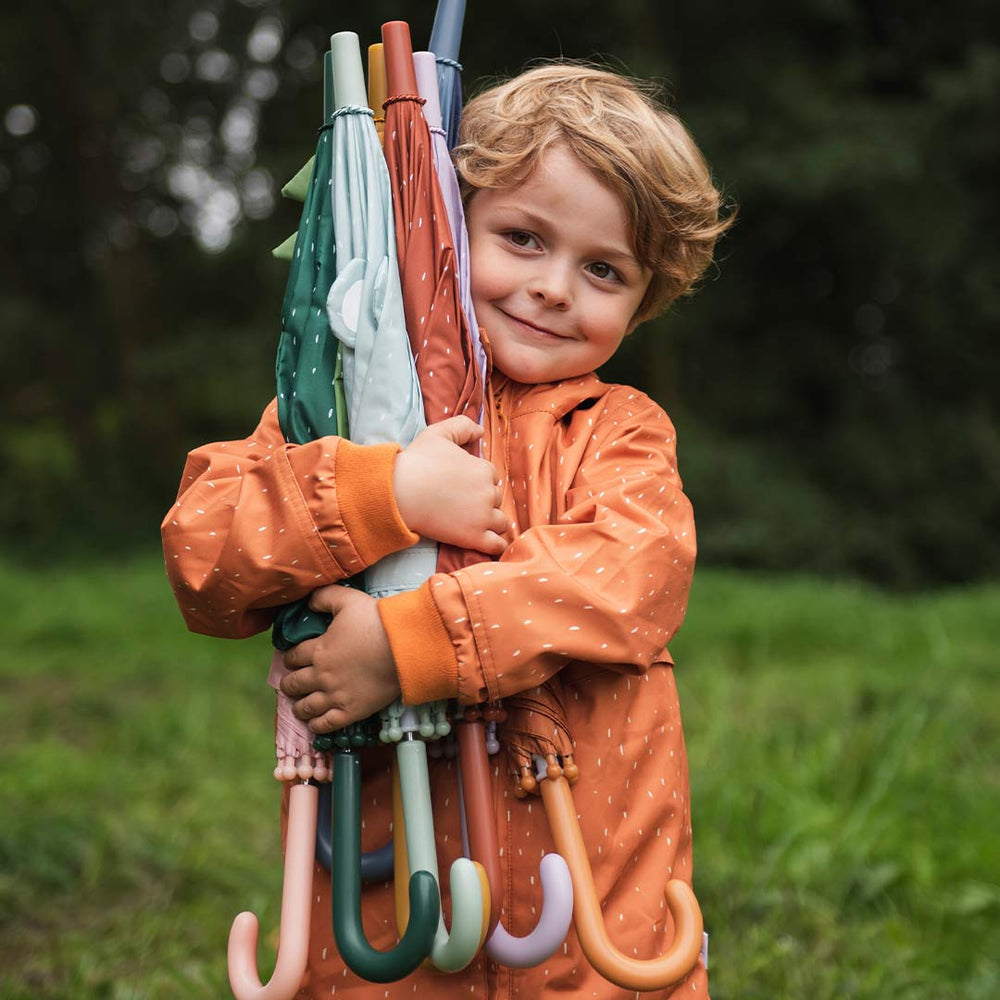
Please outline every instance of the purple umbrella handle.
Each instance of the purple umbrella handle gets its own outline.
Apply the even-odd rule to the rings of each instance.
[[[439,0],[432,28],[429,48],[437,57],[457,61],[460,49],[466,5],[466,0]]]

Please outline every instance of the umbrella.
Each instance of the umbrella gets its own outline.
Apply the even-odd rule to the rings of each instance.
[[[473,336],[462,309],[455,249],[447,219],[447,210],[434,167],[432,142],[428,126],[420,111],[408,25],[398,20],[382,26],[389,95],[386,108],[385,151],[393,191],[398,255],[408,333],[424,398],[424,408],[428,423],[463,413],[478,421],[482,410],[484,387],[482,375],[474,361]]]
[[[674,924],[674,938],[667,952],[654,959],[642,960],[618,951],[608,936],[571,789],[580,772],[573,758],[572,740],[568,732],[561,681],[557,675],[540,686],[505,700],[508,717],[505,729],[509,747],[520,773],[515,795],[540,794],[556,848],[568,866],[573,888],[572,908],[575,927],[585,956],[600,974],[623,989],[638,991],[661,990],[685,977],[696,964],[702,944],[703,919],[691,886],[679,879],[670,879],[664,888],[666,904]]]
[[[448,149],[452,149],[457,143],[462,107],[461,73],[462,67],[458,60],[466,4],[465,0],[439,0],[432,28],[429,48],[436,56],[440,95],[440,104],[442,109]]]
[[[512,937],[499,922],[502,882],[491,786],[488,775],[485,729],[477,711],[469,710],[454,724],[459,749],[464,815],[470,848],[466,854],[484,866],[492,894],[487,951],[504,964],[519,967],[535,966],[553,953],[565,937],[572,915],[572,886],[565,862],[558,854],[548,854],[541,871],[546,900],[537,926],[531,934],[522,938]],[[459,274],[460,298],[471,331],[478,330],[471,294],[468,236],[457,176],[449,154],[442,125],[436,61],[432,52],[418,52],[413,55],[419,93],[424,102],[424,114],[432,140],[434,163],[447,210]],[[480,555],[443,547],[437,568],[446,572],[483,559]],[[474,361],[486,383],[486,355],[478,336],[473,337]]]
[[[333,215],[337,271],[324,305],[330,330],[340,343],[347,419],[353,441],[366,445],[394,440],[406,446],[424,426],[422,400],[405,329],[387,171],[366,98],[358,36],[351,32],[340,32],[332,37],[335,102],[332,133]],[[441,914],[436,870],[415,867],[409,881],[410,904],[416,914],[396,948],[382,954],[371,947],[364,934],[360,906],[361,861],[360,846],[360,761],[349,744],[334,755],[332,894],[334,936],[343,959],[359,976],[377,982],[393,981],[411,972],[431,951]],[[377,597],[417,587],[433,570],[437,556],[433,544],[424,542],[383,559],[364,573],[365,590]]]
[[[355,131],[368,138],[365,144],[358,138],[349,158],[342,159],[337,145],[335,179],[354,200],[335,197],[339,260],[350,257],[331,288],[327,304],[330,327],[343,345],[344,385],[353,440],[363,444],[393,439],[406,445],[422,427],[429,398],[442,418],[458,411],[454,392],[449,396],[422,393],[412,349],[411,304],[407,297],[404,271],[394,272],[394,258],[403,258],[399,242],[399,215],[390,213],[390,175],[368,116],[350,115],[362,122]],[[403,781],[408,818],[406,835],[411,875],[429,870],[438,881],[425,746],[414,734],[431,735],[448,730],[440,708],[436,725],[430,707],[399,708],[386,714],[385,739],[400,739],[397,749],[398,766],[407,774]],[[440,908],[431,960],[440,968],[453,971],[466,966],[478,948],[481,933],[483,902],[479,873],[474,863],[459,857],[452,867],[453,933],[447,931]],[[370,566],[365,575],[366,590],[379,598],[416,588],[433,573],[437,562],[437,546],[425,541]],[[419,302],[426,318],[415,328],[431,336],[443,325],[426,320],[437,304],[442,321],[461,337],[460,316],[453,251],[444,266],[451,283],[433,281],[439,272],[433,268],[434,243],[426,247],[431,261],[424,274],[428,288],[440,283],[447,297]],[[350,75],[336,56],[337,104],[361,105],[363,83],[356,37],[351,35],[358,66]],[[424,360],[440,359],[439,370],[426,369],[425,382],[440,373],[438,384],[443,391],[465,374],[450,358],[452,341],[445,341],[445,351],[426,350]],[[393,147],[391,130],[401,103],[398,98],[387,109],[386,147]],[[409,62],[409,97],[416,104],[412,59],[407,36],[405,57]],[[334,926],[353,914],[338,910],[339,893],[334,889]],[[423,189],[434,179],[429,157],[424,160]],[[466,390],[467,406],[481,409],[481,380],[478,399]],[[341,831],[340,820],[334,820],[334,855]],[[420,255],[410,254],[410,285]],[[348,102],[341,99],[341,83],[355,95]],[[370,195],[358,201],[365,175]],[[461,365],[461,346],[451,356]],[[340,800],[335,777],[335,814]],[[435,242],[437,234],[430,224],[426,231]],[[342,765],[338,755],[333,763],[337,775]],[[378,297],[378,308],[371,307],[373,294]],[[411,116],[425,129],[423,117]],[[430,216],[426,201],[421,210]]]
[[[278,353],[279,421],[287,439],[302,442],[318,434],[337,432],[337,407],[317,408],[315,392],[305,391],[299,396],[296,386],[297,361],[300,350],[335,368],[337,345],[326,336],[323,304],[333,276],[332,216],[329,197],[329,155],[329,133],[323,130],[319,140],[296,239],[282,310],[282,329]],[[252,912],[239,913],[231,928],[228,949],[229,978],[236,1000],[285,1000],[294,994],[302,980],[308,956],[313,845],[317,811],[317,790],[314,784],[294,784],[289,793],[289,819],[285,852],[280,944],[274,973],[266,986],[261,985],[256,966],[258,920]],[[279,718],[276,738],[279,759],[311,757],[310,735],[291,714],[286,698],[278,691]],[[292,633],[307,615],[301,604],[281,612],[275,625],[276,641],[284,641],[284,624]],[[324,120],[332,110],[332,67],[328,57],[324,66]],[[284,776],[279,764],[278,777]]]
[[[434,167],[444,201],[458,269],[459,287],[459,298],[469,329],[474,361],[480,379],[485,387],[487,376],[487,362],[485,349],[478,334],[479,329],[472,300],[468,234],[458,179],[448,148],[442,117],[436,59],[432,52],[416,52],[413,57],[419,95],[424,101],[424,115],[431,136]],[[477,420],[482,420],[481,412]],[[438,565],[443,570],[447,567]]]

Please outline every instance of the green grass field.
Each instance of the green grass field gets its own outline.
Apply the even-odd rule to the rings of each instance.
[[[696,579],[687,626],[674,645],[694,788],[696,888],[711,936],[712,993],[715,1000],[858,998],[997,998],[1000,983],[1000,587],[901,598],[846,584],[701,571]],[[233,915],[249,907],[263,919],[262,972],[273,949],[280,890],[276,785],[270,777],[272,695],[264,685],[268,656],[267,636],[236,644],[188,635],[175,609],[157,555],[82,571],[0,566],[5,641],[0,672],[0,998],[226,998],[225,942]]]

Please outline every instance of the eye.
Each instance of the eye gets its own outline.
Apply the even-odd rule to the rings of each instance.
[[[596,261],[589,265],[589,269],[594,276],[602,280],[607,280],[620,281],[621,277],[617,271],[610,265],[602,261]]]
[[[530,232],[519,230],[509,230],[506,234],[508,240],[516,247],[526,249],[533,249],[537,244],[536,238]]]

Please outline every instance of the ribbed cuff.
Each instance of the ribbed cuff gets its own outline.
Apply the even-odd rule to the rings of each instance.
[[[344,524],[353,545],[366,566],[372,565],[384,556],[415,544],[419,536],[409,530],[398,511],[392,485],[393,465],[401,446],[392,443],[363,446],[341,439],[338,443],[335,467],[338,499]]]
[[[392,648],[404,702],[414,705],[433,700],[458,697],[458,662],[453,645],[430,593],[429,584],[425,583],[417,589],[382,599],[378,602],[378,612]]]

